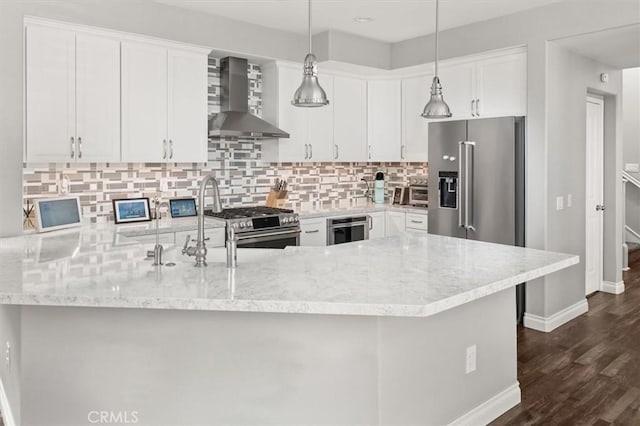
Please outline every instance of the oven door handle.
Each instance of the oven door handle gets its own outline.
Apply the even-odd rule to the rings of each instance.
[[[260,234],[256,234],[244,235],[235,234],[235,240],[238,242],[259,241],[260,240],[266,241],[275,239],[282,236],[299,236],[300,232],[300,228],[295,230],[291,230],[272,232],[268,232]]]
[[[365,221],[353,222],[352,222],[344,224],[328,225],[329,230],[330,229],[339,229],[355,227],[362,226],[368,227],[368,220],[363,220]]]

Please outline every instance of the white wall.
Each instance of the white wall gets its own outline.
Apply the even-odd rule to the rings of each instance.
[[[629,69],[623,70],[623,138],[624,144],[623,163],[640,163],[640,68]],[[626,192],[626,224],[636,231],[640,233],[640,189],[632,185],[627,185]]]

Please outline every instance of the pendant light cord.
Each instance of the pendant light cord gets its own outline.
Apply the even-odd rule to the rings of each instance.
[[[311,28],[311,19],[312,21],[311,12],[311,0],[308,0],[308,39],[309,49],[309,53],[312,53],[312,47]]]
[[[435,36],[435,76],[438,76],[438,71],[439,45],[438,35],[439,31],[439,0],[436,0],[436,15]]]

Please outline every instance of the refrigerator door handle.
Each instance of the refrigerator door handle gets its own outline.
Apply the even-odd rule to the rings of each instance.
[[[466,228],[463,219],[463,206],[462,204],[463,200],[466,200],[466,195],[462,196],[466,193],[466,185],[462,183],[465,182],[462,178],[463,176],[463,154],[465,143],[465,141],[459,141],[458,144],[458,209],[458,228]],[[466,210],[466,203],[465,208]]]
[[[465,181],[464,185],[465,209],[465,224],[466,228],[472,231],[476,231],[473,225],[475,223],[474,218],[473,205],[474,195],[473,191],[474,179],[474,156],[475,142],[471,141],[464,141],[465,149]]]

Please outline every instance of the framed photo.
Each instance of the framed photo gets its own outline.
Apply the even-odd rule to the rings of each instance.
[[[196,202],[194,198],[181,198],[179,199],[173,199],[169,200],[171,217],[174,218],[192,217],[197,216]]]
[[[35,200],[35,206],[37,223],[36,224],[37,232],[44,232],[80,226],[82,218],[80,202],[78,196],[67,196],[61,197]]]
[[[117,224],[124,223],[143,222],[151,220],[149,198],[143,198],[121,199],[113,200],[113,207],[115,223]]]

